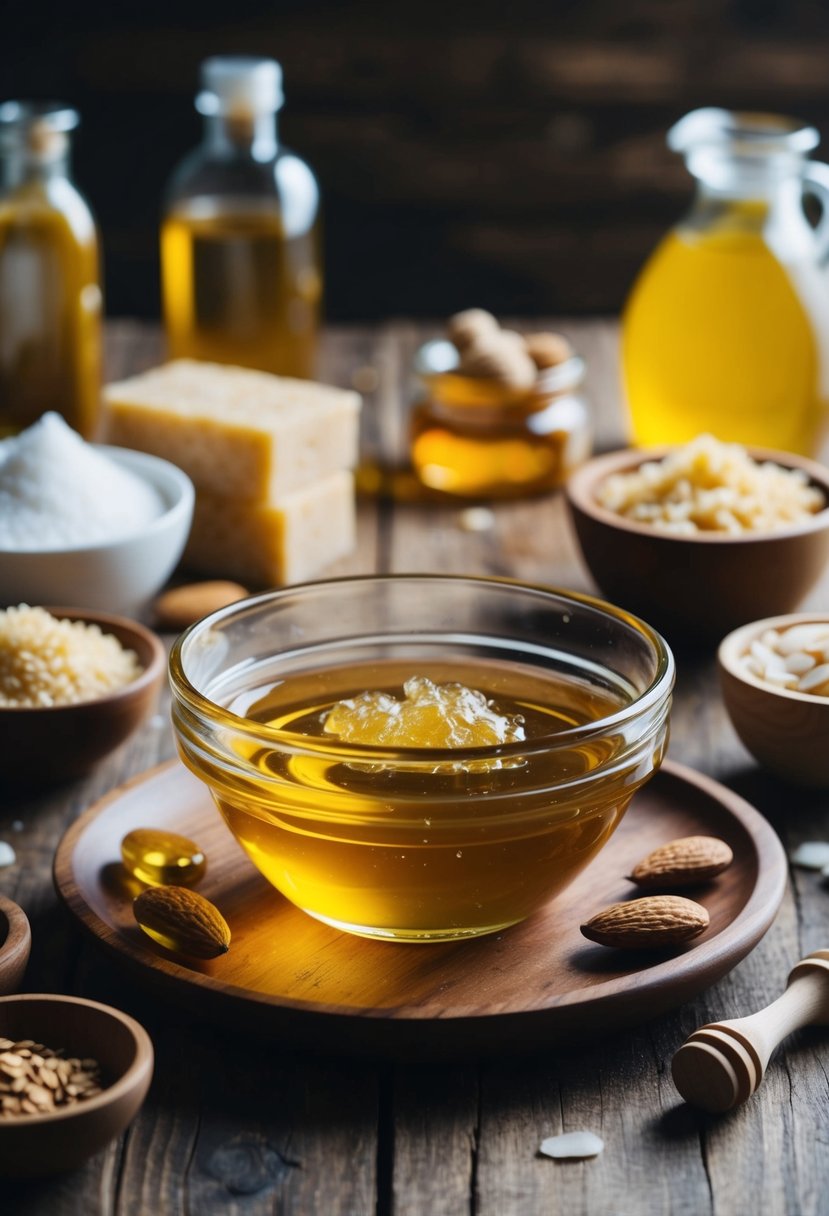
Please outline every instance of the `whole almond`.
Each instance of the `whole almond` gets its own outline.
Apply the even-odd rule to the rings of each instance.
[[[527,335],[524,340],[526,350],[539,370],[545,370],[557,366],[573,356],[573,349],[570,343],[562,334],[551,332],[543,332]]]
[[[709,926],[709,915],[705,908],[695,902],[680,896],[650,896],[611,905],[580,926],[582,934],[590,940],[608,946],[625,949],[659,949],[684,943],[698,936]]]
[[[250,593],[242,586],[234,582],[221,580],[210,580],[175,587],[165,592],[157,598],[154,604],[155,619],[159,628],[180,631],[210,613],[246,597]]]
[[[476,308],[471,308],[455,314],[448,319],[447,326],[447,332],[449,337],[460,353],[476,341],[483,340],[499,332],[499,324],[495,317],[484,309]]]
[[[509,389],[520,390],[529,389],[535,383],[537,372],[535,365],[523,347],[523,340],[511,331],[500,331],[495,335],[484,340],[474,342],[463,351],[458,371],[464,375],[488,379]]]
[[[146,889],[134,900],[133,909],[136,920],[143,931],[166,948],[178,953],[201,959],[211,959],[227,952],[231,938],[230,929],[218,909],[209,901],[194,891],[180,886],[167,886]]]
[[[728,844],[718,838],[707,836],[691,836],[670,841],[651,852],[635,866],[628,878],[640,887],[669,889],[695,885],[709,880],[724,871],[733,862],[733,853]]]

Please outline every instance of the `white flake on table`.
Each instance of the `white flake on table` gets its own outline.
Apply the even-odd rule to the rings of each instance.
[[[539,1150],[540,1154],[556,1159],[581,1159],[595,1157],[603,1151],[604,1141],[597,1135],[589,1131],[574,1131],[547,1138],[542,1141]]]
[[[482,532],[492,529],[495,523],[495,516],[493,511],[485,507],[471,507],[463,510],[459,516],[460,527],[466,532]]]
[[[790,858],[793,865],[809,869],[822,870],[829,865],[829,842],[821,841],[802,842],[794,851]]]

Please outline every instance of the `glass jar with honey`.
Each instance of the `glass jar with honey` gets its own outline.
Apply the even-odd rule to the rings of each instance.
[[[633,440],[642,445],[685,442],[709,430],[720,439],[812,455],[818,447],[829,395],[829,167],[805,158],[818,142],[818,131],[774,115],[738,113],[708,107],[685,116],[667,135],[670,148],[684,157],[697,189],[688,215],[658,246],[636,282],[623,317],[623,366]],[[824,213],[816,229],[811,226],[804,211],[804,195],[817,195]]]
[[[464,370],[454,343],[437,339],[423,345],[415,357],[415,370],[424,391],[412,410],[410,422],[410,454],[414,473],[428,489],[466,498],[514,498],[552,490],[563,484],[571,470],[589,455],[592,441],[590,419],[582,389],[585,373],[584,360],[573,354],[555,366],[540,370],[530,385],[518,387],[484,375],[470,374]]]
[[[309,165],[277,142],[276,115],[283,101],[281,67],[273,60],[242,57],[215,57],[202,64],[202,87],[195,104],[205,119],[205,140],[176,170],[168,190],[161,231],[161,259],[163,308],[170,355],[234,364],[306,379],[313,376],[322,286],[319,241],[319,189]]]
[[[48,411],[58,411],[72,427],[89,439],[95,429],[101,377],[101,302],[98,236],[91,211],[69,177],[70,134],[79,123],[78,113],[67,107],[10,101],[0,106],[0,436],[24,429]]]

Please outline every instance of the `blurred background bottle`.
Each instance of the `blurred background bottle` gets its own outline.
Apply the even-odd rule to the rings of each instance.
[[[101,375],[101,301],[98,240],[93,215],[69,177],[70,133],[80,121],[75,110],[52,105],[11,101],[0,105],[0,435],[10,434],[31,424],[47,410],[59,411],[73,428],[90,438],[96,423]]]
[[[741,113],[709,108],[687,114],[667,135],[670,148],[683,156],[697,186],[690,212],[659,245],[638,278],[623,316],[623,366],[633,437],[641,445],[684,442],[707,430],[721,439],[810,454],[816,452],[829,398],[829,167],[805,158],[819,141],[817,130],[775,115]],[[809,193],[818,197],[823,213],[816,229],[809,224],[802,204]]]
[[[204,61],[196,107],[205,117],[205,141],[176,169],[168,190],[161,232],[161,262],[164,318],[171,357],[185,357],[237,364],[279,374],[307,378],[313,376],[322,287],[319,233],[319,191],[313,172],[300,158],[277,143],[276,115],[283,101],[281,68],[274,60],[242,57],[217,57]]]

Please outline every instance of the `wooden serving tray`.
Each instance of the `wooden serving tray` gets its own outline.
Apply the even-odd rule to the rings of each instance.
[[[787,864],[780,842],[767,822],[741,798],[709,778],[670,762],[637,795],[611,842],[569,888],[527,922],[495,935],[459,943],[407,944],[376,942],[338,932],[299,911],[265,881],[235,842],[203,785],[177,761],[171,761],[111,793],[82,816],[65,834],[55,858],[55,883],[69,910],[100,943],[173,999],[190,1004],[194,1012],[277,1035],[283,1041],[330,1051],[409,1056],[519,1051],[644,1021],[683,1002],[722,976],[749,952],[771,925],[785,889]],[[685,893],[706,905],[712,921],[702,938],[669,955],[619,952],[586,942],[578,925],[607,904],[639,893],[623,876],[651,849],[673,838],[698,833],[718,835],[734,848],[735,864],[712,883]],[[150,942],[133,922],[131,889],[120,864],[120,840],[131,828],[160,826],[197,840],[209,858],[208,871],[198,889],[220,907],[234,934],[229,953],[216,961],[187,964]]]

